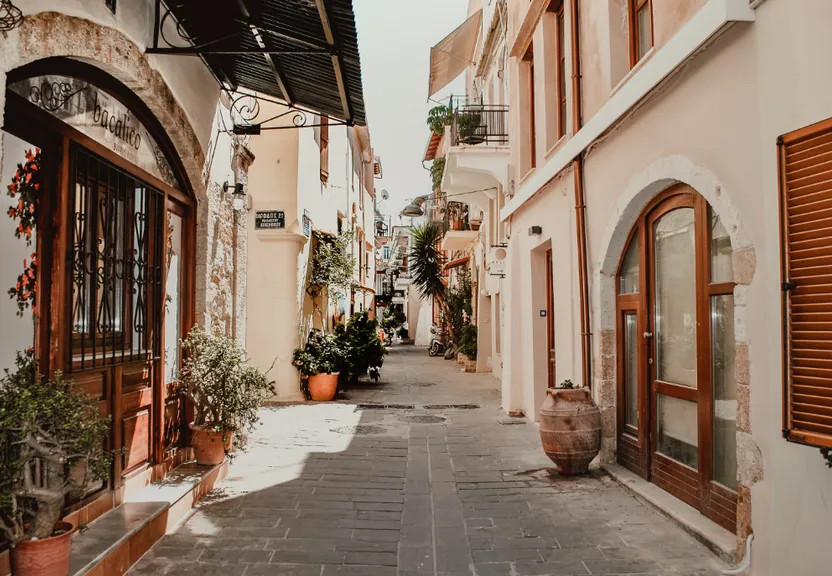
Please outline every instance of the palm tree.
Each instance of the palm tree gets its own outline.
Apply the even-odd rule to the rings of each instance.
[[[428,222],[411,228],[411,235],[412,243],[409,255],[410,259],[411,281],[419,290],[421,300],[432,297],[443,301],[446,288],[443,278],[444,256],[437,246],[444,234],[442,228],[433,222]]]

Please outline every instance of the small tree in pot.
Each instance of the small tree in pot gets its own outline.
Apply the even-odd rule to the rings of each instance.
[[[92,481],[105,479],[109,475],[111,458],[103,446],[109,431],[109,421],[100,416],[98,399],[72,389],[71,384],[58,371],[51,379],[39,376],[32,350],[17,355],[15,371],[7,370],[0,382],[0,529],[12,548],[12,569],[14,576],[64,576],[68,573],[72,525],[59,521],[63,510],[65,496],[70,493],[84,493]]]
[[[335,333],[326,333],[314,328],[310,333],[303,348],[294,349],[293,358],[293,364],[307,381],[307,391],[313,401],[327,401],[332,400],[337,392],[339,375],[346,362],[346,354]]]
[[[336,327],[335,331],[336,339],[345,355],[345,362],[339,378],[340,384],[344,387],[357,383],[360,377],[366,374],[370,367],[381,367],[387,351],[378,336],[378,323],[376,319],[371,319],[366,311],[355,313],[346,325],[341,324]]]
[[[199,326],[195,326],[181,343],[185,357],[178,379],[178,391],[192,402],[194,407],[194,420],[190,425],[192,432],[192,442],[197,463],[201,465],[215,465],[221,463],[230,451],[245,448],[246,432],[251,430],[259,420],[258,411],[266,399],[275,394],[273,384],[262,371],[247,363],[245,353],[237,342],[228,337],[211,335]]]

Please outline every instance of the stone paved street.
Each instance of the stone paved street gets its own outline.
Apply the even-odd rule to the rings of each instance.
[[[613,480],[597,471],[587,478],[569,479],[549,475],[551,464],[540,449],[537,427],[532,424],[500,424],[498,381],[489,375],[461,373],[456,363],[428,356],[424,348],[394,347],[383,368],[381,383],[352,391],[348,401],[264,409],[263,425],[251,439],[250,451],[236,459],[222,488],[213,493],[175,534],[166,536],[128,573],[132,575],[315,576],[488,576],[632,574],[717,576],[722,566],[707,549],[658,513],[639,502]]]

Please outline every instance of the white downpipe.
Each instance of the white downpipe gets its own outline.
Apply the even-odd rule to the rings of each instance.
[[[722,574],[728,576],[732,576],[744,574],[750,568],[751,560],[751,548],[754,535],[753,533],[748,536],[746,547],[746,553],[742,563],[737,569],[727,569],[722,571]]]

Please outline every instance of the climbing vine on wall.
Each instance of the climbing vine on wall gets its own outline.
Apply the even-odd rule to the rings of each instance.
[[[8,216],[19,223],[13,232],[18,239],[25,239],[27,246],[32,245],[32,235],[35,228],[40,195],[40,168],[41,158],[40,149],[36,148],[34,152],[27,150],[25,154],[26,162],[18,165],[16,172],[7,188],[8,195],[18,202],[8,208]],[[25,309],[31,306],[33,313],[36,313],[36,282],[37,262],[36,255],[33,251],[29,258],[23,261],[24,271],[19,275],[15,286],[8,290],[9,297],[18,303],[18,315],[22,316]]]

